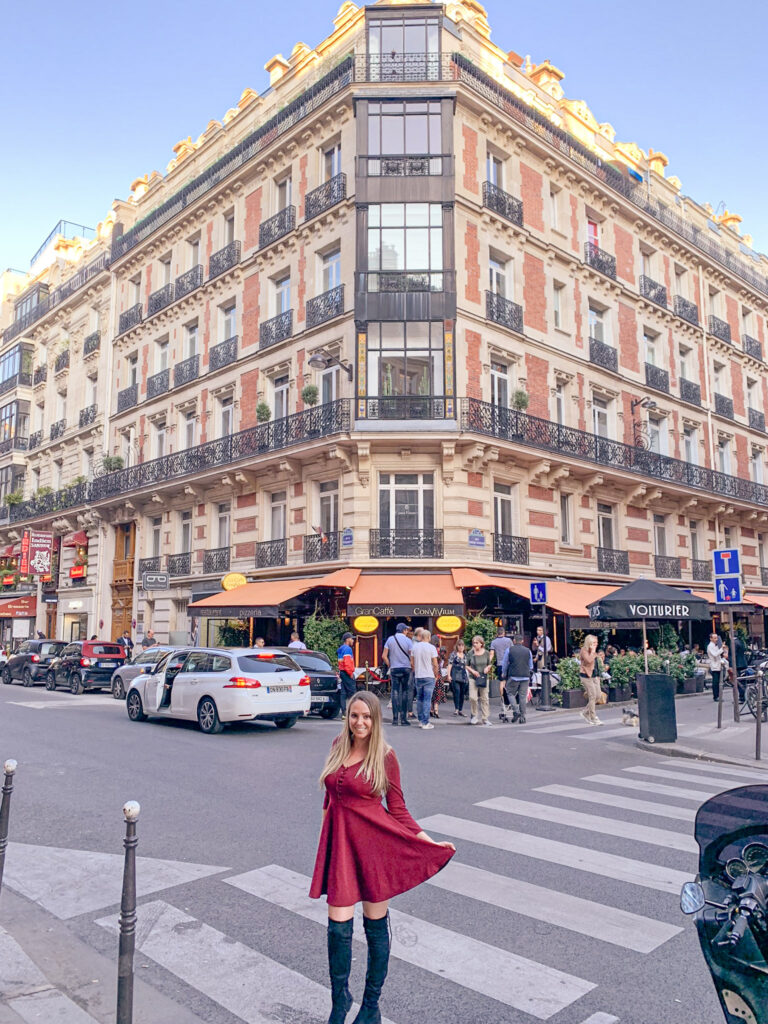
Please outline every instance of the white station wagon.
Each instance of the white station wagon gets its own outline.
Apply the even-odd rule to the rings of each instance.
[[[264,648],[249,649],[183,648],[169,653],[153,666],[148,665],[131,681],[126,698],[127,713],[132,722],[141,722],[152,716],[197,721],[203,733],[219,733],[225,723],[252,720],[273,721],[278,728],[291,728],[300,716],[309,712],[311,698],[310,679],[287,653]]]

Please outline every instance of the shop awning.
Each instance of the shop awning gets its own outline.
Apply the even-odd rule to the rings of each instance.
[[[21,555],[21,544],[17,543],[12,546],[11,555],[15,557]]]
[[[23,595],[23,596],[0,598],[0,619],[7,618],[32,618],[36,616],[36,608],[37,600],[35,595]]]
[[[548,608],[572,617],[589,618],[588,605],[617,589],[615,584],[570,583],[565,581],[547,580]],[[476,587],[491,586],[503,589],[527,600],[530,600],[530,584],[536,580],[528,578],[517,578],[496,576],[471,569],[455,569],[452,573],[456,585],[463,587]]]
[[[768,594],[760,594],[748,593],[745,598],[745,603],[751,604],[768,610]]]
[[[751,605],[762,608],[768,609],[768,594],[757,594],[748,592],[743,595],[743,600],[741,605],[737,606],[738,609],[743,609],[743,605]],[[728,608],[727,604],[717,605],[715,601],[715,596],[713,591],[692,591],[693,594],[706,600],[713,608],[713,613],[718,608]]]
[[[414,616],[436,617],[443,615],[464,615],[464,603],[462,593],[450,574],[399,573],[385,574],[361,574],[348,597],[347,616],[370,615],[381,617]]]
[[[359,569],[342,569],[320,577],[301,578],[252,582],[229,591],[225,591],[189,604],[188,611],[192,617],[235,618],[276,617],[282,604],[316,587],[343,588],[352,588],[360,574]]]
[[[0,558],[8,558],[13,557],[14,549],[14,545],[13,544],[3,547],[0,551]]]
[[[81,530],[71,534],[64,539],[62,546],[67,547],[71,547],[88,546],[88,537],[86,532]]]

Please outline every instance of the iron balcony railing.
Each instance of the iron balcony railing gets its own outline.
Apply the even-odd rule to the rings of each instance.
[[[233,336],[212,347],[209,353],[209,371],[214,372],[237,361],[238,355],[238,336]]]
[[[616,280],[616,258],[592,242],[586,242],[584,250],[586,263],[606,276],[612,279]]]
[[[629,555],[628,551],[613,548],[597,547],[597,553],[598,571],[608,573],[624,575],[629,575]]]
[[[699,322],[698,306],[693,302],[680,295],[675,294],[673,298],[673,310],[676,315],[694,325],[698,326]]]
[[[699,582],[707,582],[711,580],[713,568],[711,560],[697,559],[691,559],[692,576],[693,580]]]
[[[174,388],[179,387],[189,383],[199,377],[199,354],[191,356],[179,363],[174,368]]]
[[[762,361],[763,357],[763,352],[762,345],[760,341],[746,334],[742,334],[742,339],[743,349],[746,354],[751,356],[756,359]]]
[[[303,553],[304,563],[315,563],[335,560],[339,559],[340,539],[341,534],[337,531],[324,534],[315,534],[305,535],[303,541]]]
[[[486,290],[486,318],[519,334],[523,334],[523,307],[516,303],[495,292]]]
[[[83,345],[83,356],[86,357],[98,351],[100,347],[100,331],[96,331],[85,337]]]
[[[598,339],[590,337],[589,341],[590,353],[590,362],[605,369],[618,373],[618,354],[616,348]]]
[[[211,255],[209,262],[209,279],[213,279],[235,266],[240,262],[241,254],[241,244],[239,240],[234,240],[222,249]]]
[[[748,408],[748,419],[750,428],[761,432],[765,432],[766,424],[765,414],[762,410],[758,410],[753,408]]]
[[[10,521],[14,522],[82,506],[87,504],[88,486],[85,482],[63,488],[58,491],[34,497],[10,508]]]
[[[56,375],[57,374],[70,367],[70,353],[68,348],[58,354],[55,359],[54,367]]]
[[[258,542],[256,546],[255,565],[256,569],[262,569],[282,566],[287,564],[287,540],[284,538],[274,540]]]
[[[128,387],[118,392],[117,399],[117,412],[120,413],[134,407],[138,404],[138,384],[133,384]]]
[[[763,586],[768,586],[768,567],[762,566],[760,568],[761,582]]]
[[[680,396],[683,401],[697,406],[701,406],[701,390],[700,385],[692,382],[684,378],[680,378]]]
[[[667,308],[667,288],[645,275],[641,275],[639,281],[641,295],[664,308]]]
[[[0,396],[13,390],[18,386],[29,386],[32,382],[32,375],[29,373],[16,373],[0,382]]]
[[[191,575],[191,552],[184,552],[182,553],[170,554],[168,557],[167,566],[170,577],[174,578]]]
[[[26,436],[14,435],[13,437],[7,438],[0,442],[0,454],[5,454],[12,451],[28,451],[29,440]]]
[[[119,320],[118,333],[123,334],[137,325],[142,322],[142,304],[139,302],[127,310],[120,314]]]
[[[628,472],[678,485],[756,504],[768,505],[768,486],[614,440],[471,398],[461,399],[461,426],[463,430],[558,454],[570,460],[576,459]]]
[[[453,154],[387,154],[375,156],[357,156],[358,174],[362,177],[410,177],[441,176],[448,177],[453,174]]]
[[[493,555],[494,561],[515,564],[527,565],[529,561],[529,543],[528,538],[505,534],[493,533]]]
[[[147,310],[147,316],[151,317],[174,302],[174,282],[170,282],[149,295]]]
[[[97,411],[97,404],[91,404],[91,405],[80,410],[79,417],[79,427],[82,428],[90,425],[95,422]]]
[[[447,416],[446,399],[442,396],[398,395],[388,396],[369,397],[364,400],[364,417],[358,417],[372,420],[443,420]]]
[[[33,385],[36,386],[39,384],[44,383],[47,379],[47,365],[43,364],[35,368],[33,375]]]
[[[206,574],[218,574],[228,572],[230,567],[230,547],[221,547],[223,548],[205,550],[203,554],[203,572]]]
[[[174,288],[175,300],[178,300],[195,290],[203,284],[203,280],[204,274],[202,265],[197,264],[176,279]]]
[[[670,389],[669,376],[669,372],[653,364],[645,363],[645,370],[646,384],[655,390],[668,393]]]
[[[293,310],[287,310],[268,320],[264,321],[260,324],[259,348],[264,349],[285,340],[291,336],[293,331]]]
[[[148,401],[169,391],[170,387],[170,368],[166,368],[147,378],[146,389],[146,395]]]
[[[259,229],[259,248],[264,248],[293,231],[296,225],[296,209],[292,205],[286,207],[270,218],[262,222]]]
[[[715,405],[715,412],[719,415],[729,419],[734,419],[734,406],[733,399],[718,393],[714,393]]]
[[[429,292],[455,292],[455,272],[451,270],[440,271],[426,270],[410,270],[408,271],[378,271],[358,272],[359,292],[396,293]]]
[[[346,174],[342,172],[336,175],[318,187],[306,194],[304,208],[305,222],[310,220],[346,199]]]
[[[37,448],[41,445],[43,436],[43,430],[41,429],[31,434],[29,438],[28,450],[31,451]]]
[[[344,310],[344,284],[335,287],[306,301],[306,320],[307,328],[311,328],[343,314]]]
[[[63,418],[51,424],[49,434],[50,440],[55,440],[61,437],[64,433],[66,429],[66,419]]]
[[[161,556],[158,555],[139,559],[138,566],[138,573],[140,577],[145,572],[157,572],[161,571]]]
[[[415,529],[397,528],[388,530],[371,529],[369,537],[369,553],[371,558],[417,558],[422,559],[443,557],[443,531],[439,529]]]
[[[731,343],[731,331],[729,323],[711,314],[708,316],[708,332],[720,340],[727,343]]]
[[[655,555],[654,559],[655,573],[657,577],[672,579],[682,579],[681,564],[681,560],[677,557],[662,555]]]
[[[523,204],[521,200],[513,196],[489,181],[484,181],[482,189],[483,206],[496,213],[517,226],[522,227],[523,223]]]
[[[412,52],[405,53],[393,51],[381,54],[370,53],[360,55],[355,58],[354,81],[380,82],[409,82],[450,80],[452,76],[451,71],[451,58],[447,56],[443,57],[438,53]]]

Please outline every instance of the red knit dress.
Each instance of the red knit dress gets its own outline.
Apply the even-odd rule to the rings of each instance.
[[[325,894],[331,906],[350,906],[360,901],[382,902],[411,889],[439,872],[453,856],[453,850],[416,837],[421,830],[406,808],[401,787],[399,765],[394,752],[390,750],[385,761],[388,783],[385,809],[381,797],[376,796],[362,774],[358,774],[360,763],[343,767],[326,777],[325,812],[309,896],[316,899]]]

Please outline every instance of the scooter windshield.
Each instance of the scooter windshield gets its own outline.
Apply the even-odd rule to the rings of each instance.
[[[702,877],[724,876],[723,881],[750,873],[768,875],[768,785],[753,785],[729,790],[714,796],[699,808],[695,822],[695,838],[699,847],[699,872]]]

